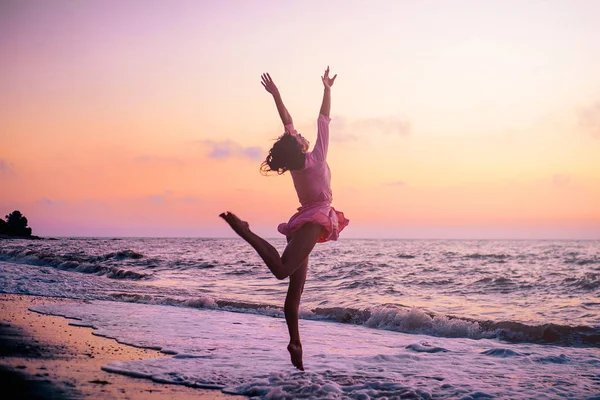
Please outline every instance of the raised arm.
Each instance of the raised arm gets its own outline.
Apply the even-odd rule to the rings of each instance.
[[[261,83],[267,92],[271,93],[274,99],[279,114],[284,126],[289,125],[294,123],[291,116],[284,105],[280,94],[278,89],[268,73],[266,73],[261,75],[262,81]]]
[[[337,76],[337,73],[333,78],[329,78],[329,65],[324,74],[321,78],[324,86],[324,91],[322,103],[320,111],[320,114],[329,117],[330,113],[331,96],[330,94],[331,90],[331,86],[332,86]]]
[[[320,111],[320,114],[317,121],[317,138],[312,153],[315,159],[322,162],[326,160],[327,156],[329,140],[330,104],[330,94],[331,88],[337,76],[337,73],[333,78],[329,78],[329,68],[328,66],[323,76],[321,77],[324,85],[324,90],[323,99]]]

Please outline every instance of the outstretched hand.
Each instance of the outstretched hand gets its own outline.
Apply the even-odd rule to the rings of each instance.
[[[261,83],[267,92],[274,94],[278,92],[278,88],[277,87],[268,73],[265,73],[261,75],[262,81]]]
[[[337,74],[334,75],[333,78],[330,78],[329,75],[329,65],[325,71],[324,76],[321,77],[323,83],[326,88],[331,88],[331,87],[334,83],[335,80],[337,76]]]

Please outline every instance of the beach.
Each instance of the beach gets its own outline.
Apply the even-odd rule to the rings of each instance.
[[[102,366],[114,361],[127,361],[166,356],[158,351],[119,344],[115,340],[93,335],[91,329],[69,325],[72,320],[33,312],[28,309],[34,305],[72,303],[77,301],[72,299],[19,295],[1,294],[0,300],[0,381],[5,392],[16,394],[13,398],[32,399],[157,399],[214,399],[237,398],[218,391],[194,388],[178,385],[161,384],[149,380],[111,373],[101,370]]]
[[[224,1],[0,0],[0,50],[3,57],[0,89],[0,399],[136,399],[367,400],[600,399],[600,23],[600,0],[572,1],[461,0],[457,1],[347,0],[313,1],[235,0]]]
[[[55,240],[5,241],[0,244],[0,283],[3,329],[7,337],[18,338],[17,352],[2,358],[4,377],[20,375],[29,387],[49,387],[63,398],[136,398],[238,395],[260,399],[316,398],[323,399],[413,398],[417,399],[532,398],[594,398],[600,391],[600,279],[600,242],[591,241],[342,240],[317,247],[312,255],[300,310],[300,327],[306,372],[293,368],[286,350],[288,334],[282,308],[288,282],[275,279],[252,249],[239,239],[181,238],[63,238]],[[277,249],[285,247],[285,239],[272,240]]]

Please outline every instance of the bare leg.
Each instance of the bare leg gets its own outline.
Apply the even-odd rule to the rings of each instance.
[[[287,348],[290,354],[292,364],[300,370],[304,370],[302,356],[302,345],[300,340],[298,318],[299,320],[299,305],[305,282],[308,268],[308,257],[315,245],[323,229],[320,225],[312,224],[305,224],[288,239],[288,243],[281,257],[275,248],[265,240],[250,231],[249,224],[231,213],[227,212],[220,215],[232,228],[236,233],[250,244],[258,253],[274,275],[279,279],[284,279],[289,276],[290,282],[284,306],[284,311],[290,337],[290,341]]]
[[[251,231],[247,222],[241,220],[231,212],[219,214],[232,228],[236,233],[250,244],[257,252],[277,279],[281,280],[291,276],[308,256],[314,247],[323,229],[320,225],[309,223],[305,224],[295,232],[292,238],[281,256],[272,245]]]
[[[304,370],[302,358],[302,346],[300,338],[298,322],[299,318],[299,308],[301,296],[303,292],[304,284],[306,279],[308,267],[308,256],[301,264],[301,265],[290,277],[290,282],[284,308],[285,316],[288,327],[290,338],[290,342],[287,348],[290,354],[292,364],[300,370]]]

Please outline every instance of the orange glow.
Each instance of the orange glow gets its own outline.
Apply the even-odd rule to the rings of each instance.
[[[0,50],[5,57],[0,78],[0,213],[20,209],[39,235],[231,236],[216,215],[225,209],[237,212],[263,234],[277,237],[276,224],[288,219],[298,206],[290,176],[264,178],[258,173],[261,158],[282,129],[272,100],[259,84],[260,73],[270,71],[300,131],[314,143],[321,90],[320,74],[327,63],[339,76],[334,87],[329,162],[333,175],[334,205],[352,221],[344,237],[523,237],[600,238],[600,74],[600,30],[593,16],[600,14],[600,5],[551,1],[543,4],[466,1],[462,4],[347,1],[282,3],[269,1],[241,2],[177,2],[178,6],[119,1],[59,2],[36,6],[14,2],[0,12]]]

